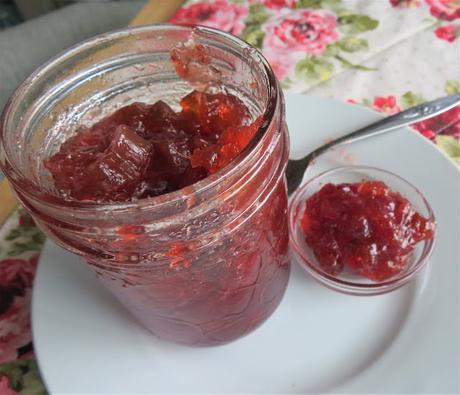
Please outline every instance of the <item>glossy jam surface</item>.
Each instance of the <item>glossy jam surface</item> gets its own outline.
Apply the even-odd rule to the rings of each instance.
[[[259,118],[252,122],[247,107],[236,97],[227,93],[217,93],[213,94],[193,91],[180,100],[181,111],[176,112],[164,102],[159,101],[154,104],[136,103],[123,107],[90,127],[83,127],[72,137],[62,144],[59,151],[45,161],[44,165],[52,174],[55,186],[61,195],[76,200],[86,200],[106,202],[126,201],[151,197],[174,191],[199,181],[223,167],[241,152],[255,134],[260,124]]]
[[[376,282],[387,280],[404,271],[408,266],[410,257],[417,243],[433,237],[435,224],[420,215],[407,199],[398,193],[391,190],[381,181],[364,181],[359,183],[327,184],[306,200],[304,209],[300,222],[307,243],[313,251],[322,269],[328,273],[335,276],[339,274],[347,267],[356,273]]]

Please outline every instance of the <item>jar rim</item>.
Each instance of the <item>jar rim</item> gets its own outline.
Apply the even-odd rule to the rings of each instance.
[[[42,201],[45,195],[47,204],[54,206],[97,211],[114,211],[154,207],[158,209],[163,206],[173,204],[184,199],[184,195],[188,195],[187,187],[162,195],[125,202],[110,202],[82,201],[66,199],[56,194],[46,193],[40,193],[40,186],[36,183],[26,179],[21,173],[16,170],[7,153],[4,140],[9,116],[15,109],[17,105],[27,93],[30,86],[50,69],[64,60],[73,56],[96,45],[107,44],[113,41],[133,34],[163,31],[179,31],[184,30],[195,33],[204,33],[211,37],[225,39],[230,44],[248,50],[247,57],[260,66],[268,82],[267,103],[262,114],[262,121],[256,133],[246,147],[234,158],[227,164],[216,172],[193,184],[193,195],[202,194],[218,185],[227,177],[231,176],[245,165],[247,161],[263,142],[275,113],[280,95],[279,84],[269,63],[259,51],[241,39],[229,33],[216,29],[199,25],[176,25],[167,23],[124,28],[97,35],[76,44],[58,54],[40,66],[16,88],[8,100],[0,117],[0,156],[4,157],[5,166],[4,171],[5,175],[18,191],[25,195]]]

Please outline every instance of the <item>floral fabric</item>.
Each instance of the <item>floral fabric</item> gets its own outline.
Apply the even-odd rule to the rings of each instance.
[[[22,209],[17,209],[0,229],[0,395],[40,395],[46,393],[45,389],[39,375],[33,351],[31,331],[30,308],[33,280],[35,275],[39,254],[45,239],[32,220]]]
[[[174,23],[199,24],[222,29],[237,34],[262,51],[286,91],[325,96],[366,105],[390,115],[423,101],[460,91],[460,0],[229,0],[207,1],[191,0],[170,20]],[[435,142],[455,160],[460,161],[459,125],[460,119],[460,109],[456,108],[445,114],[414,126],[416,130]],[[222,17],[224,10],[232,16],[231,21]]]
[[[423,101],[460,91],[460,0],[216,0],[202,1],[193,0],[186,2],[170,22],[182,24],[199,24],[221,29],[239,36],[262,51],[271,64],[284,89],[289,92],[298,92],[329,97],[370,107],[387,114],[393,114]],[[33,355],[30,328],[30,305],[31,289],[38,258],[44,239],[31,220],[22,210],[17,210],[0,229],[0,395],[37,395],[45,393]],[[460,106],[435,118],[413,125],[414,129],[435,143],[460,165]]]

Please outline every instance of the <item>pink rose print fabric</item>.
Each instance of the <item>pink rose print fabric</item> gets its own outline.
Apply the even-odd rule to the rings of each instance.
[[[433,139],[438,134],[442,135],[449,136],[459,139],[460,137],[460,107],[456,107],[449,111],[439,115],[439,116],[423,121],[413,125],[418,131],[426,137]]]
[[[419,7],[421,4],[422,0],[390,0],[391,5],[394,7]]]
[[[10,385],[10,381],[8,377],[6,376],[0,376],[0,395],[20,395],[19,393],[11,389]]]
[[[31,341],[30,325],[30,311],[31,289],[37,263],[38,256],[35,256],[28,260],[20,259],[7,259],[0,261],[0,290],[2,297],[0,301],[0,363],[10,361],[16,359],[19,355],[17,350],[26,345]]]
[[[267,50],[264,54],[265,57],[269,62],[274,72],[278,79],[283,80],[288,74],[292,68],[295,63],[295,59],[288,55],[282,57],[275,51],[271,51]]]
[[[245,27],[244,20],[248,13],[248,8],[242,5],[229,3],[227,0],[220,0],[208,3],[204,2],[196,3],[184,8],[180,9],[177,13],[171,20],[172,23],[181,24],[193,24],[202,25],[226,31],[235,35],[239,35]]]
[[[447,25],[449,26],[443,26],[438,28],[434,31],[437,37],[441,39],[451,43],[455,41],[460,34],[460,27],[452,25]]]
[[[263,0],[262,3],[267,8],[279,10],[285,7],[290,8],[295,8],[297,1],[295,0]],[[253,4],[256,1],[252,1]]]
[[[401,111],[401,108],[397,105],[395,96],[389,96],[385,97],[379,96],[374,98],[373,103],[373,108],[377,110],[378,111],[386,113],[388,115],[392,115]]]
[[[302,52],[306,54],[317,55],[322,55],[326,49],[327,45],[337,41],[338,38],[336,18],[333,14],[324,11],[302,10],[298,10],[287,14],[279,19],[275,19],[265,25],[264,30],[266,33],[264,43],[264,47],[268,52],[286,55],[292,51]]]
[[[267,8],[279,10],[285,7],[291,8],[295,8],[296,4],[296,0],[263,0],[262,3]]]
[[[452,21],[460,17],[460,2],[457,0],[425,0],[430,8],[430,13],[436,18],[447,21]]]

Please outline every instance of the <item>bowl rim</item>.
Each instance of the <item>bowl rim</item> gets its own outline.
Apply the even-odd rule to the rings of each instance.
[[[288,212],[289,232],[290,245],[296,256],[299,264],[314,278],[330,288],[339,291],[347,293],[363,295],[373,295],[385,293],[400,287],[405,284],[410,280],[425,266],[433,251],[435,244],[437,233],[437,222],[431,206],[421,191],[411,183],[402,177],[390,171],[378,167],[361,165],[349,165],[345,166],[339,166],[322,172],[309,179],[300,186],[295,192],[289,204]],[[404,183],[420,197],[428,213],[427,218],[435,223],[435,227],[432,239],[423,241],[423,250],[420,256],[410,269],[396,276],[391,279],[380,282],[365,284],[344,280],[327,273],[311,262],[311,260],[306,255],[303,247],[297,242],[295,235],[296,233],[297,219],[296,214],[300,206],[304,201],[302,195],[311,183],[334,173],[341,173],[360,169],[365,173],[374,172],[380,172],[395,178]],[[408,197],[403,195],[407,199],[411,201]]]

